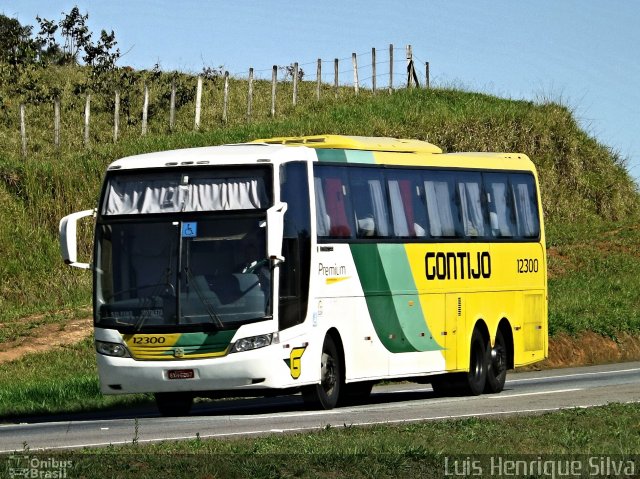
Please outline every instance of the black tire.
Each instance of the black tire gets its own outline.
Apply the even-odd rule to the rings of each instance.
[[[462,391],[468,395],[481,395],[485,387],[487,374],[486,365],[486,343],[480,331],[476,328],[473,332],[471,339],[470,350],[470,359],[469,372],[466,373],[462,387]]]
[[[494,347],[492,348],[487,343],[487,364],[486,368],[487,372],[486,382],[484,390],[485,393],[500,393],[504,388],[507,372],[507,356],[508,352],[506,342],[502,333],[499,329],[496,334]]]
[[[365,382],[359,382],[344,384],[342,386],[342,392],[340,393],[339,402],[340,405],[351,405],[364,403],[370,396],[374,383],[373,381],[367,381]]]
[[[324,341],[321,359],[321,383],[303,387],[302,392],[305,404],[315,409],[322,409],[326,410],[334,408],[338,403],[341,391],[344,384],[344,374],[342,370],[340,359],[337,348],[331,336],[327,335]]]
[[[189,414],[193,403],[193,398],[190,394],[182,393],[154,393],[157,407],[161,415],[167,417],[185,416]]]

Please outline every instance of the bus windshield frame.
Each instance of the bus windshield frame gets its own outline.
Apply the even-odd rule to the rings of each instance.
[[[94,320],[96,326],[116,329],[124,333],[173,332],[236,329],[243,324],[272,319],[273,289],[270,266],[266,256],[266,211],[273,202],[271,166],[223,167],[200,169],[126,171],[110,174],[105,182],[97,223],[94,251]]]

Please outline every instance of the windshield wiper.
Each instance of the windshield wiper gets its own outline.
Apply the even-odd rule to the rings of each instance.
[[[198,298],[204,307],[211,320],[216,326],[220,328],[224,328],[224,324],[218,315],[209,302],[205,300],[204,295],[194,278],[188,266],[183,268],[186,274],[191,287],[193,287],[195,291]]]

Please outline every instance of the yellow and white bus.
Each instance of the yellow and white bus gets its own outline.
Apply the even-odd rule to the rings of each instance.
[[[65,216],[60,225],[62,255],[67,264],[93,270],[95,341],[101,389],[104,394],[154,393],[160,412],[166,415],[188,414],[194,397],[302,393],[306,403],[325,409],[368,396],[375,381],[403,378],[432,384],[436,392],[463,394],[495,393],[503,390],[507,369],[540,361],[547,356],[547,292],[545,240],[538,182],[534,165],[524,154],[484,153],[444,153],[437,147],[424,141],[327,135],[292,138],[274,138],[248,143],[143,154],[115,161],[108,167],[98,208]],[[76,223],[81,217],[95,215],[95,244],[92,264],[77,262]]]

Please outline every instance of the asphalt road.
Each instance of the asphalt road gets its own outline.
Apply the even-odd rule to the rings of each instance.
[[[509,373],[504,391],[499,394],[474,397],[438,397],[428,385],[401,383],[375,387],[367,404],[325,411],[306,410],[299,395],[278,398],[242,399],[199,403],[194,406],[191,416],[180,418],[164,418],[159,416],[154,408],[32,418],[19,423],[0,426],[0,452],[22,451],[25,445],[31,450],[94,447],[130,443],[135,439],[139,443],[200,438],[226,438],[316,430],[330,425],[336,427],[402,423],[477,416],[501,416],[517,414],[533,414],[568,408],[597,406],[613,402],[640,402],[640,362],[532,372]]]

